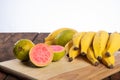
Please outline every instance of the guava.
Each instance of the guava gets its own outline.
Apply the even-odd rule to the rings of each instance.
[[[64,57],[65,53],[65,48],[63,46],[57,45],[53,45],[49,46],[53,49],[53,55],[54,53],[53,57],[53,60],[52,61],[54,62],[58,61]]]
[[[34,44],[31,40],[27,39],[21,39],[19,40],[15,43],[13,48],[13,52],[16,58],[22,61],[26,61],[29,60],[29,53],[30,49],[34,46]]]
[[[50,46],[44,43],[39,43],[37,44],[33,47],[31,49],[29,53],[29,57],[31,62],[36,66],[38,67],[42,67],[46,66],[52,62],[53,56],[53,51],[51,47],[50,49]]]
[[[67,43],[68,42],[73,38],[73,35],[78,31],[74,30],[65,30],[63,31],[56,36],[54,40],[54,44],[57,45],[65,46]]]

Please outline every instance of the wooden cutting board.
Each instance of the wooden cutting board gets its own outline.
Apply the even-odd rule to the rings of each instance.
[[[99,66],[94,66],[89,63],[89,61],[88,61],[82,57],[82,58],[80,57],[76,59],[72,62],[68,62],[68,58],[66,57],[62,58],[61,60],[57,62],[53,62],[47,66],[42,68],[37,68],[33,66],[29,66],[30,64],[24,62],[24,63],[21,62],[17,59],[15,59],[3,62],[0,62],[0,69],[8,72],[15,75],[19,76],[23,76],[29,78],[33,80],[35,79],[40,80],[99,80],[109,76],[119,71],[120,71],[120,52],[118,52],[115,54],[116,60],[115,67],[112,69],[110,69],[106,68],[103,64],[97,65]]]

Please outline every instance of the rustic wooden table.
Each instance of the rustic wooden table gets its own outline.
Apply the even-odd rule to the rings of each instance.
[[[32,40],[35,44],[39,43],[44,41],[44,38],[50,33],[0,33],[0,62],[7,61],[5,60],[10,60],[15,58],[12,51],[13,50],[13,46],[16,41],[20,39],[26,39],[24,38]],[[28,80],[28,79],[24,77],[20,77],[13,75],[8,72],[3,72],[1,69],[0,71],[0,80]],[[108,76],[103,80],[120,80],[120,72],[119,72],[117,73],[116,73],[110,76]]]

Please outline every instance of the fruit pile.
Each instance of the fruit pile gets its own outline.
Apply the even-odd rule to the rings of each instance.
[[[25,39],[21,39],[17,41],[14,46],[13,51],[14,54],[16,58],[23,62],[25,61],[26,62],[31,62],[31,63],[35,65],[33,66],[42,67],[47,66],[49,64],[53,61],[56,62],[54,61],[59,61],[65,54],[65,48],[63,46],[57,45],[48,45],[44,43],[42,43],[34,44],[31,40]]]
[[[56,30],[51,33],[45,38],[43,43],[34,44],[31,40],[25,39],[21,39],[16,42],[13,49],[13,52],[16,58],[22,61],[28,61],[32,62],[35,66],[41,67],[46,66],[52,62],[53,61],[58,61],[63,58],[67,53],[68,57],[68,61],[70,62],[73,61],[77,57],[82,56],[86,58],[89,62],[95,66],[100,65],[98,64],[103,63],[106,67],[111,68],[113,68],[115,63],[115,52],[119,50],[120,48],[120,34],[117,32],[109,33],[103,30],[101,30],[97,32],[90,31],[86,32],[78,32],[77,30],[69,28],[61,28]]]
[[[105,67],[112,68],[113,68],[115,63],[115,58],[114,53],[120,49],[120,34],[117,32],[109,33],[103,30],[96,32],[91,31],[85,32],[77,32],[76,30],[69,28],[62,28],[58,29],[49,34],[45,39],[45,43],[51,45],[60,45],[65,47],[65,50],[68,56],[68,60],[71,62],[72,61],[77,57],[80,55],[81,56],[83,56],[87,58],[92,64],[96,66],[100,64],[98,63],[102,63],[107,66]]]

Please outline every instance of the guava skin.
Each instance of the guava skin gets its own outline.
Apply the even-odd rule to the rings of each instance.
[[[77,32],[74,30],[65,30],[63,31],[55,37],[54,42],[55,45],[58,45],[65,46],[67,43],[68,42],[72,39],[73,35]]]
[[[25,39],[21,39],[19,40],[15,43],[15,44],[13,48],[13,52],[16,58],[22,61],[28,61],[29,59],[29,53],[30,49],[34,46],[34,44],[31,40]]]
[[[65,52],[65,48],[63,46],[57,45],[53,45],[49,46],[53,49],[53,55],[54,53],[53,60],[51,61],[55,62],[60,60],[64,57],[66,53]]]

